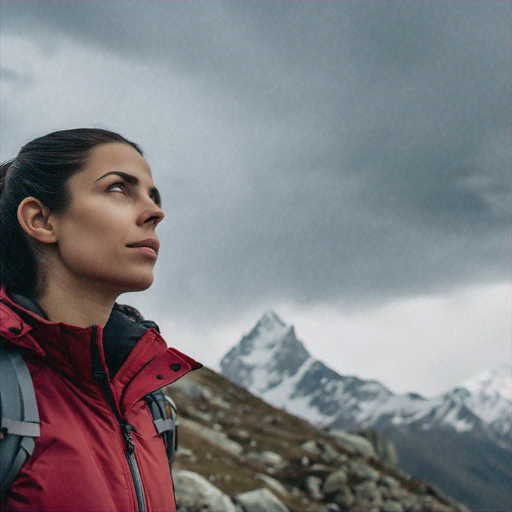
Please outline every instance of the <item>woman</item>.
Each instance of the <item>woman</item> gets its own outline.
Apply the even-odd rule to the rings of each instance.
[[[98,129],[76,129],[51,133],[26,144],[15,159],[1,166],[1,326],[2,343],[17,347],[26,362],[34,384],[41,426],[33,453],[23,466],[1,504],[4,511],[95,511],[174,511],[175,505],[170,472],[163,441],[157,433],[144,398],[147,394],[168,384],[201,365],[176,350],[168,348],[154,323],[142,321],[130,308],[117,305],[116,300],[122,293],[147,289],[153,282],[153,268],[158,257],[159,245],[156,229],[164,217],[149,167],[139,147],[116,133]]]

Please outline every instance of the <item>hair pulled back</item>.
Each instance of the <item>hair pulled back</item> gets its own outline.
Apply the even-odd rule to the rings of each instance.
[[[122,143],[130,145],[142,155],[143,153],[139,146],[114,132],[97,128],[81,128],[54,132],[35,139],[23,146],[16,158],[0,165],[0,176],[1,284],[10,292],[15,292],[31,298],[36,298],[41,291],[42,279],[39,262],[33,245],[19,223],[17,216],[18,208],[23,199],[31,196],[39,200],[54,213],[63,213],[69,205],[71,198],[67,186],[68,180],[85,167],[92,149],[102,144],[111,143]]]

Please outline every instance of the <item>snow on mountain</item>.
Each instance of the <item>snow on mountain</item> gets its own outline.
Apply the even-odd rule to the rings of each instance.
[[[221,362],[221,370],[224,375],[258,395],[262,394],[277,387],[285,380],[294,375],[303,364],[310,356],[301,343],[296,339],[293,326],[288,326],[272,311],[267,311],[257,323],[250,333],[243,337],[239,344],[229,351]]]
[[[474,431],[485,432],[491,439],[509,444],[511,425],[511,382],[510,369],[505,367],[483,373],[441,396],[427,399],[415,394],[396,395],[377,381],[366,381],[353,376],[342,376],[311,356],[302,343],[296,337],[293,326],[288,326],[272,311],[267,311],[248,334],[224,356],[220,364],[221,372],[227,377],[270,403],[319,425],[346,430],[360,429],[388,424],[401,429],[411,425],[426,430],[445,425],[460,433]]]
[[[469,410],[487,424],[499,435],[505,436],[511,432],[512,412],[512,382],[511,367],[503,365],[495,369],[486,371],[467,381],[463,385],[452,392],[458,392],[463,396],[464,403]]]
[[[462,386],[470,392],[470,393],[488,397],[494,400],[497,396],[510,402],[512,401],[512,380],[511,367],[507,365],[502,365],[495,369],[486,371],[467,381]]]

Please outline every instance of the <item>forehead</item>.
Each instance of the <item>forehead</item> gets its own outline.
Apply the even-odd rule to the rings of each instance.
[[[98,146],[91,150],[86,164],[82,171],[76,174],[74,178],[85,180],[95,180],[107,173],[113,171],[122,171],[134,175],[142,181],[148,181],[152,183],[151,170],[145,158],[134,148],[128,144],[120,143],[107,143]]]

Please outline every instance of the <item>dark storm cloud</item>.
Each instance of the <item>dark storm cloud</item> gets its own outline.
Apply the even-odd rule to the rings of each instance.
[[[221,303],[228,310],[274,300],[363,302],[438,292],[460,286],[507,279],[510,267],[510,5],[504,2],[2,2],[2,31],[37,38],[48,52],[56,51],[62,35],[102,53],[111,53],[133,62],[144,62],[188,78],[216,100],[223,114],[205,140],[196,140],[198,147],[230,146],[240,173],[238,194],[227,195],[216,184],[223,167],[219,158],[205,156],[205,174],[191,177],[182,194],[183,213],[178,245],[174,247],[165,289],[178,310],[187,304],[214,312]]]

